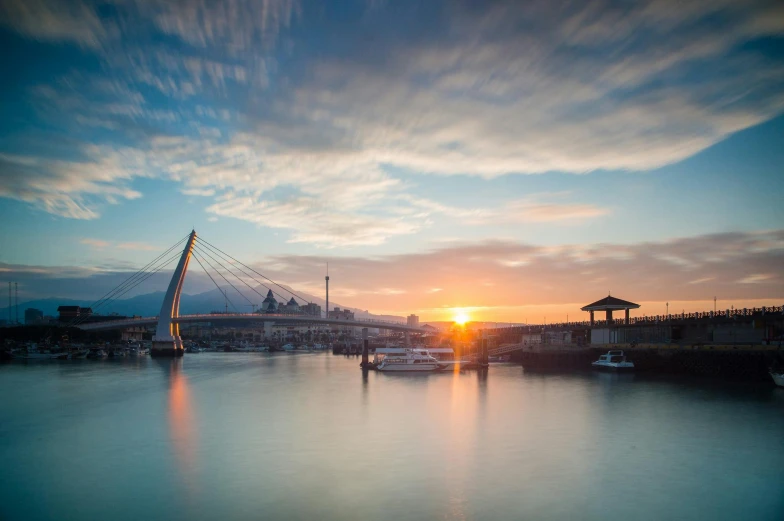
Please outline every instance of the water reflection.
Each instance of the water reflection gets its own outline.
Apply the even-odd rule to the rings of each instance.
[[[182,358],[170,361],[169,372],[168,416],[170,440],[175,454],[179,472],[189,491],[194,492],[195,485],[197,457],[196,447],[197,443],[192,401],[188,380],[182,369]]]

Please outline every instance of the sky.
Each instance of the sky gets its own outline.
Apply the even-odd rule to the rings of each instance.
[[[194,229],[202,237],[282,283],[321,295],[326,262],[330,263],[331,293],[340,303],[376,312],[444,319],[464,308],[476,319],[520,322],[581,316],[579,307],[609,294],[643,304],[637,314],[663,314],[667,302],[686,311],[712,309],[714,296],[724,306],[784,305],[784,6],[776,0],[514,1],[102,0],[0,0],[0,243],[0,272],[5,281],[20,281],[20,300],[45,297],[96,298]],[[192,265],[186,291],[207,291],[213,283]],[[141,292],[164,290],[165,281],[141,288]]]

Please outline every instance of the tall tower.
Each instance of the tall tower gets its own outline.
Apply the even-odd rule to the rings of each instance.
[[[326,287],[326,305],[325,318],[328,318],[329,308],[329,283],[328,266],[328,262],[327,265],[327,273],[325,277]]]

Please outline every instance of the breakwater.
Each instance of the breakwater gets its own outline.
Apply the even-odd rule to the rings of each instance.
[[[784,347],[753,345],[746,346],[726,345],[664,346],[652,345],[615,344],[599,346],[583,347],[550,345],[524,348],[511,352],[512,360],[522,364],[525,369],[546,371],[563,370],[587,370],[591,368],[591,363],[601,355],[612,349],[619,349],[624,351],[629,359],[634,362],[636,371],[669,374],[704,376],[752,381],[770,381],[768,371],[771,366],[784,363]]]

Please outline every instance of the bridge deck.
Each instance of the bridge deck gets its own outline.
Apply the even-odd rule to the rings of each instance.
[[[216,322],[237,320],[263,322],[335,325],[346,327],[364,327],[414,333],[428,333],[428,330],[420,327],[411,327],[401,323],[372,320],[347,320],[329,319],[310,316],[267,314],[252,314],[212,314],[184,315],[171,319],[177,323]],[[158,317],[140,317],[138,318],[81,324],[76,327],[86,331],[100,331],[158,324]]]

